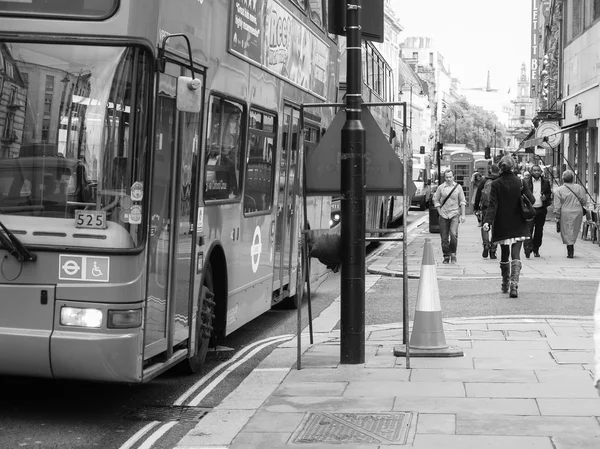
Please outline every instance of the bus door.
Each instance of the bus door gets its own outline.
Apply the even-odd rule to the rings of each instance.
[[[149,250],[147,306],[145,324],[145,343],[144,360],[166,351],[169,357],[174,346],[189,336],[190,314],[190,300],[199,288],[199,277],[195,264],[195,234],[194,230],[197,186],[199,161],[198,156],[200,137],[200,113],[178,112],[176,104],[177,77],[183,74],[190,76],[188,71],[173,63],[167,63],[165,69],[159,76],[156,109],[155,152],[151,207],[151,230]]]
[[[287,293],[284,297],[289,295],[292,284],[292,274],[295,258],[293,253],[294,249],[297,250],[296,240],[292,232],[294,232],[293,220],[296,218],[295,207],[296,192],[294,192],[294,184],[298,166],[299,130],[299,110],[288,105],[284,107],[279,163],[280,167],[277,195],[277,206],[275,240],[274,275],[274,290],[279,289],[280,296],[284,293],[283,286],[288,285]]]

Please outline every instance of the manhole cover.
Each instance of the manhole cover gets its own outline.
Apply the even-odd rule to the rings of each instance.
[[[148,421],[198,421],[208,413],[210,409],[198,407],[180,406],[143,406],[124,415],[125,419]]]
[[[299,427],[292,439],[292,443],[363,443],[386,444],[406,444],[407,435],[411,420],[412,414],[403,412],[393,413],[338,413],[310,412]]]

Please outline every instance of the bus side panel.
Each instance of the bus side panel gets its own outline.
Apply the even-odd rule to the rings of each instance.
[[[228,312],[226,334],[230,333],[249,321],[270,309],[272,295],[273,257],[272,244],[270,235],[272,220],[271,214],[251,217],[243,217],[241,225],[240,250],[239,262],[237,266],[239,291],[230,291],[230,296],[228,302]]]

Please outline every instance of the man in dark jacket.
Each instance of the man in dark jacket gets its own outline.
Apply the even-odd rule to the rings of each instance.
[[[543,230],[547,213],[547,208],[551,203],[551,186],[549,181],[542,176],[542,171],[540,165],[533,165],[530,171],[532,177],[526,178],[522,181],[527,184],[535,199],[534,207],[536,211],[536,216],[527,222],[531,239],[525,242],[524,247],[525,256],[529,258],[532,251],[535,257],[540,257],[539,250],[542,244]]]
[[[484,177],[478,186],[478,187],[474,202],[474,210],[478,215],[481,214],[481,218],[485,216],[489,202],[488,192],[489,188],[484,193],[484,189],[487,181],[491,182],[499,177],[499,166],[496,164],[492,164],[490,168],[490,174]],[[485,231],[482,226],[481,232],[483,248],[482,257],[487,258],[489,253],[490,259],[496,259],[497,244],[490,241],[490,230]]]

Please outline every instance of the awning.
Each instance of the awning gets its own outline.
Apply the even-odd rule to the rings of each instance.
[[[521,147],[526,148],[536,147],[541,145],[548,140],[548,137],[558,134],[567,132],[579,129],[595,127],[595,120],[585,120],[562,127],[559,131],[544,136],[538,137],[532,139],[526,140],[522,142]]]

